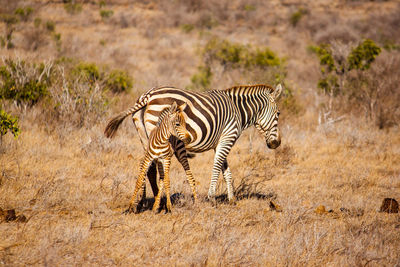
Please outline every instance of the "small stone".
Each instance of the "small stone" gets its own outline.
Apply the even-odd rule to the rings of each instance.
[[[282,212],[282,208],[277,204],[272,201],[270,201],[269,207],[270,205],[270,210],[276,211],[278,212]]]
[[[20,216],[19,214],[16,218],[16,221],[19,222],[23,223],[27,221],[27,219],[22,213]]]
[[[397,201],[395,199],[391,198],[385,198],[382,203],[382,204],[380,208],[380,212],[394,213],[398,213],[399,211],[399,205]]]
[[[6,222],[8,222],[16,220],[16,217],[15,210],[13,209],[9,210],[7,210],[6,213],[5,218]]]
[[[327,213],[326,209],[324,205],[322,205],[318,206],[315,210],[315,213],[318,214],[323,214]]]

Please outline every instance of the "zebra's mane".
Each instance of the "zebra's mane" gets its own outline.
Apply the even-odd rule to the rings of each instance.
[[[268,91],[269,94],[273,93],[275,89],[272,86],[263,84],[260,84],[256,85],[243,85],[235,86],[227,89],[221,90],[229,93],[233,93],[239,91],[245,92],[247,91],[251,92],[264,91]]]
[[[167,108],[164,108],[161,112],[159,116],[158,123],[157,121],[156,127],[159,127],[164,118],[169,114],[170,114],[170,107],[165,107]]]

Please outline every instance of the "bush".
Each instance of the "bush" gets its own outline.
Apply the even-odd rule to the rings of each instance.
[[[258,48],[254,49],[248,45],[244,45],[236,43],[231,43],[226,40],[221,40],[217,38],[212,38],[206,45],[202,52],[204,61],[208,64],[210,64],[215,61],[222,65],[225,69],[244,68],[251,68],[253,67],[264,68],[272,66],[278,66],[282,64],[282,59],[276,56],[275,53],[268,48]]]
[[[29,64],[22,60],[18,60],[7,59],[4,61],[5,65],[0,67],[0,99],[14,100],[19,105],[23,104],[25,105],[32,106],[45,97],[48,93],[48,87],[50,80],[50,72],[53,65],[39,64],[41,65]]]
[[[102,90],[98,82],[93,83],[79,79],[74,76],[65,76],[61,75],[58,81],[48,90],[51,98],[49,112],[45,115],[51,119],[57,121],[62,124],[77,127],[87,127],[98,121],[104,114],[109,102],[105,94],[104,90]]]
[[[12,41],[13,35],[14,30],[15,32],[15,24],[19,23],[18,22],[18,19],[16,15],[10,14],[0,14],[0,21],[4,22],[5,26],[5,36],[0,38],[0,45],[3,47],[7,47],[5,48],[10,49],[14,48],[14,45]]]
[[[190,24],[182,24],[180,28],[181,28],[181,30],[185,33],[189,33],[194,30],[194,25]]]
[[[100,15],[103,20],[110,18],[114,13],[113,10],[100,10]]]
[[[119,70],[114,70],[109,73],[107,78],[105,82],[105,88],[115,93],[128,92],[129,92],[132,87],[133,83],[132,78],[125,71]]]
[[[99,69],[96,64],[92,63],[80,62],[82,63],[77,64],[72,71],[72,74],[78,77],[79,78],[83,78],[91,82],[95,82],[95,81],[100,79],[100,73]]]
[[[322,89],[327,94],[331,94],[334,96],[341,94],[345,94],[343,86],[344,85],[346,73],[354,69],[361,70],[367,70],[381,51],[381,48],[375,44],[372,40],[366,39],[356,47],[351,49],[351,52],[347,55],[343,54],[349,47],[342,47],[345,45],[335,44],[336,46],[334,50],[330,45],[322,44],[319,46],[312,46],[309,48],[312,52],[316,53],[319,58],[321,67],[321,78],[318,83],[318,88]]]
[[[399,123],[400,117],[400,94],[397,89],[400,81],[398,77],[400,74],[400,57],[398,53],[394,51],[385,53],[383,57],[380,56],[382,49],[370,39],[366,39],[361,42],[355,47],[351,47],[342,44],[322,45],[310,48],[319,56],[321,68],[321,77],[318,83],[318,88],[322,89],[323,94],[328,96],[327,102],[324,104],[326,114],[350,112],[358,115],[364,114],[367,119],[376,123],[379,128],[388,127]]]
[[[55,30],[55,23],[52,21],[47,21],[46,24],[46,29],[50,32],[54,32]]]
[[[202,65],[198,67],[198,72],[191,77],[191,84],[186,87],[189,89],[198,89],[202,90],[211,88],[212,82],[212,78],[216,75],[219,79],[219,86],[221,86],[221,80],[226,80],[230,81],[229,87],[234,79],[240,79],[239,83],[243,84],[247,83],[252,84],[262,83],[263,84],[276,84],[280,83],[284,85],[285,90],[280,99],[281,107],[286,113],[294,114],[299,114],[302,109],[293,93],[290,87],[285,84],[285,80],[287,73],[284,59],[280,58],[271,50],[267,47],[254,47],[250,45],[245,45],[237,43],[232,43],[226,40],[221,40],[217,38],[212,38],[201,51],[203,61]],[[215,75],[213,74],[221,70],[222,65],[222,72]]]
[[[354,69],[366,70],[369,69],[371,64],[381,52],[381,48],[375,44],[372,40],[368,39],[366,39],[360,44],[355,48],[351,52],[348,57],[349,70]]]
[[[294,27],[296,27],[299,22],[304,15],[308,13],[308,11],[302,8],[300,8],[295,12],[291,14],[290,19],[290,24]]]
[[[198,69],[198,73],[194,74],[191,78],[191,85],[187,86],[187,89],[191,89],[198,90],[198,89],[203,90],[209,89],[209,88],[211,84],[212,75],[211,68],[209,67],[199,66]]]
[[[73,0],[68,0],[64,1],[64,9],[70,14],[76,14],[81,12],[82,10],[82,5],[78,3],[74,3],[76,2]]]
[[[0,145],[1,143],[2,137],[9,131],[13,134],[16,139],[19,136],[20,132],[20,130],[18,124],[18,118],[16,117],[14,117],[8,114],[2,109],[0,107]]]
[[[15,15],[17,15],[22,19],[20,20],[27,21],[32,13],[33,13],[33,9],[30,7],[26,7],[24,8],[18,8],[14,11]]]

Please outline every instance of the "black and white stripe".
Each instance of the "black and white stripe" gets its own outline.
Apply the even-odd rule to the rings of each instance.
[[[169,167],[174,150],[170,139],[172,136],[177,140],[186,143],[190,142],[190,138],[181,110],[185,108],[185,104],[179,107],[178,108],[176,102],[173,102],[172,106],[166,108],[160,113],[158,121],[155,128],[151,132],[149,136],[149,140],[145,155],[140,164],[140,171],[128,211],[136,212],[139,202],[137,198],[138,192],[141,196],[141,191],[143,188],[144,182],[148,169],[153,161],[156,161],[161,164],[160,168],[163,172],[163,177],[162,182],[160,179],[160,189],[155,198],[155,202],[153,208],[154,212],[158,209],[163,189],[165,189],[167,200],[167,211],[171,211],[170,190]],[[187,165],[188,170],[186,173],[189,184],[191,185],[194,199],[196,199],[195,182],[192,173]]]
[[[227,185],[229,201],[234,200],[231,179],[231,173],[226,158],[236,141],[240,136],[243,130],[253,125],[266,137],[267,147],[274,149],[280,145],[280,136],[278,128],[278,121],[279,113],[276,102],[282,90],[281,84],[275,89],[267,85],[256,85],[252,86],[238,86],[223,90],[214,90],[203,93],[189,91],[171,87],[153,88],[141,96],[133,108],[129,109],[111,121],[106,129],[106,136],[112,136],[124,118],[133,113],[133,119],[141,140],[145,146],[149,137],[149,133],[155,128],[161,111],[175,101],[179,105],[186,103],[186,108],[182,110],[191,141],[184,146],[181,142],[177,141],[175,145],[176,156],[181,163],[186,161],[186,151],[198,153],[213,149],[215,150],[215,154],[211,181],[208,195],[211,200],[215,199],[215,193],[218,177],[221,170]],[[155,195],[158,190],[153,187],[153,179],[149,176]]]

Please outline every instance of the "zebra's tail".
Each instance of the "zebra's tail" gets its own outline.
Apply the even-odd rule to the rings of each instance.
[[[115,135],[119,127],[125,118],[130,115],[134,114],[146,106],[150,97],[150,92],[154,89],[151,89],[145,94],[140,97],[134,106],[123,112],[118,115],[112,119],[110,120],[105,129],[104,133],[107,138],[113,138]]]

